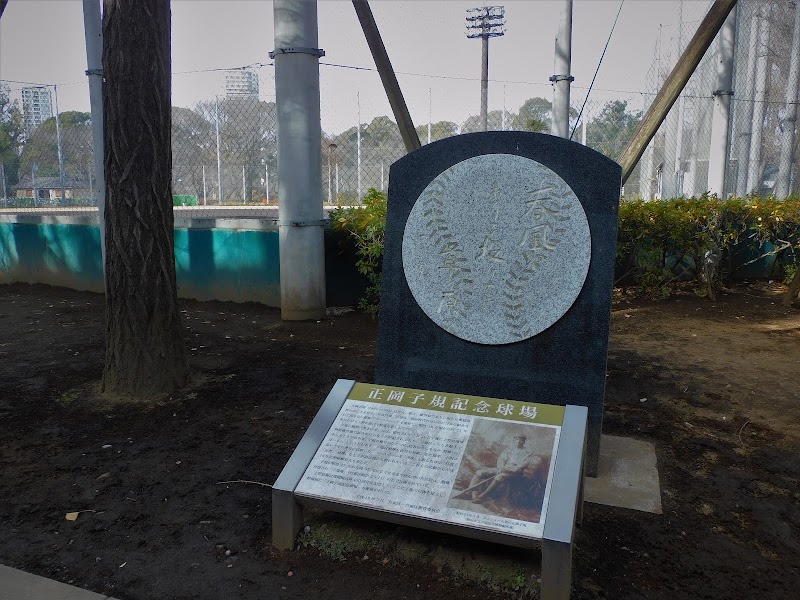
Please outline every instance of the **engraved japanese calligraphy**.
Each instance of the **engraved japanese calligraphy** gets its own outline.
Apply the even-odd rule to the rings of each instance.
[[[509,154],[486,154],[460,162],[441,173],[424,190],[411,210],[403,235],[402,257],[405,276],[413,296],[426,315],[446,331],[463,339],[484,344],[507,344],[532,337],[554,324],[573,304],[583,286],[591,259],[591,240],[588,222],[581,203],[567,183],[553,171],[533,160]]]

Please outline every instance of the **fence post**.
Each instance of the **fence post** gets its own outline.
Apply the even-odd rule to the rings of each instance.
[[[753,107],[753,116],[751,128],[750,154],[747,191],[759,193],[761,185],[761,150],[763,135],[763,127],[767,79],[767,70],[769,49],[770,25],[767,14],[761,20],[759,29],[758,54],[756,68],[756,86]]]
[[[59,174],[61,193],[61,205],[63,206],[65,202],[65,192],[64,169],[64,161],[62,143],[60,125],[60,120],[58,102],[58,96],[57,85],[54,85],[55,109],[56,136],[57,146],[57,151],[59,166]]]
[[[775,194],[779,199],[789,196],[791,183],[793,150],[797,118],[798,83],[800,82],[800,3],[795,3],[795,13],[792,45],[785,97],[785,113],[781,123],[782,136],[780,154],[779,168],[775,186]]]
[[[744,93],[740,96],[744,100],[737,105],[737,116],[740,108],[743,112],[743,116],[737,118],[740,127],[737,163],[737,176],[736,195],[741,197],[748,193],[748,164],[750,156],[750,147],[752,132],[753,110],[754,106],[752,101],[755,91],[756,64],[758,51],[760,16],[757,11],[750,20],[750,32],[745,79],[744,81],[745,87]]]
[[[0,163],[0,173],[2,180],[3,195],[4,205],[6,208],[8,205],[8,201],[6,183],[6,176],[4,167],[4,163]]]
[[[88,77],[95,176],[97,188],[97,200],[103,273],[105,273],[105,185],[104,162],[103,112],[102,89],[102,30],[100,0],[83,0],[83,12],[87,62],[87,68],[86,73]]]
[[[220,147],[219,111],[219,98],[217,95],[215,99],[216,103],[216,118],[215,118],[216,134],[217,167],[218,185],[218,204],[222,204],[223,197],[222,192],[221,158]]]
[[[721,198],[725,198],[725,184],[729,150],[730,112],[733,78],[734,42],[735,38],[737,7],[733,6],[720,32],[718,42],[717,74],[716,87],[713,93],[714,97],[714,109],[712,121],[709,163],[708,188],[710,192],[715,193]]]

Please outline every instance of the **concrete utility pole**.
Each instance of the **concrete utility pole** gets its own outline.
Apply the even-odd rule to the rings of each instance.
[[[103,269],[105,269],[105,186],[104,163],[103,118],[102,85],[102,26],[100,0],[83,0],[83,13],[87,60],[87,73],[89,84],[90,105],[95,176],[97,184],[97,199],[101,248]]]
[[[467,37],[471,39],[482,38],[481,102],[480,125],[482,131],[488,131],[488,74],[489,38],[504,35],[505,17],[505,10],[503,6],[485,6],[467,10],[466,24],[467,32]]]
[[[622,183],[626,182],[650,141],[655,135],[666,116],[710,46],[737,0],[716,0],[711,7],[654,100],[641,122],[639,127],[627,145],[619,160],[623,168]]]
[[[744,84],[746,88],[741,96],[745,101],[739,105],[742,110],[742,115],[739,119],[741,130],[739,137],[737,164],[737,174],[736,195],[740,197],[746,195],[748,191],[747,186],[748,164],[750,153],[750,147],[752,131],[753,104],[750,100],[754,97],[755,89],[755,72],[758,49],[758,40],[760,16],[757,11],[752,17],[750,23],[750,33]]]
[[[573,0],[563,0],[562,10],[555,45],[554,75],[549,78],[553,82],[554,94],[551,128],[551,134],[564,138],[569,138],[570,83],[575,79],[571,75],[571,48]]]
[[[730,148],[729,130],[731,98],[733,94],[733,68],[737,10],[735,6],[728,16],[720,32],[718,43],[717,72],[716,88],[713,93],[714,97],[714,104],[711,133],[711,140],[709,161],[708,188],[711,193],[715,193],[721,198],[725,198],[725,179]]]
[[[759,30],[758,53],[756,65],[756,78],[755,93],[753,99],[753,117],[751,129],[750,159],[748,165],[748,182],[747,189],[748,193],[758,193],[761,186],[761,151],[763,136],[768,61],[770,30],[770,23],[767,15],[761,20]]]
[[[269,53],[275,64],[278,148],[279,230],[281,314],[283,320],[321,319],[325,317],[326,311],[323,227],[320,104],[318,60],[325,53],[318,47],[317,2],[308,0],[273,0],[275,50]]]
[[[792,176],[793,151],[797,119],[798,84],[800,83],[800,2],[795,2],[794,27],[790,62],[785,97],[785,105],[784,114],[781,120],[781,145],[779,167],[775,188],[775,196],[782,199],[789,195]]]

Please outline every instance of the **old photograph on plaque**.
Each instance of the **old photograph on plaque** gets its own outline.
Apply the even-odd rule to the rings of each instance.
[[[295,490],[296,495],[526,537],[538,538],[542,536],[560,431],[565,407],[361,383],[356,382]]]
[[[556,428],[544,425],[496,422],[490,419],[479,419],[474,424],[456,478],[448,507],[484,514],[497,515],[517,520],[538,523],[541,519],[552,463],[553,451],[556,439]]]

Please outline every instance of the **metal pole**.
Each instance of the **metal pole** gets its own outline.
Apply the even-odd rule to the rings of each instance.
[[[267,200],[269,202],[270,197],[270,193],[269,174],[268,165],[265,164],[265,188]]]
[[[318,47],[317,2],[304,0],[273,0],[275,50],[269,54],[275,65],[278,144],[279,232],[281,317],[285,320],[322,319],[326,314],[324,238],[322,179],[319,73],[319,58],[325,54]]]
[[[482,62],[481,79],[481,102],[480,123],[481,131],[488,131],[488,49],[489,37],[485,34],[482,38],[482,53],[481,58]]]
[[[551,133],[560,137],[567,138],[569,133],[570,84],[574,79],[571,75],[571,47],[573,0],[563,0],[562,10],[559,24],[559,28],[555,43],[555,55],[554,74],[550,79],[554,88],[554,99],[552,113]]]
[[[678,100],[678,109],[675,122],[675,132],[676,136],[675,141],[674,174],[673,180],[674,192],[671,196],[678,197],[684,197],[684,175],[682,155],[685,112],[685,97],[681,96]],[[678,43],[677,52],[679,55],[683,50],[683,2],[681,2],[679,9]]]
[[[245,167],[243,164],[242,169],[242,202],[244,205],[247,201],[246,196],[246,190],[245,171]]]
[[[91,166],[87,164],[87,171],[89,182],[90,199],[94,197],[93,183],[93,180],[91,170]]]
[[[331,155],[332,151],[329,145],[327,156],[327,180],[326,184],[327,188],[327,201],[329,205],[332,204],[332,174]]]
[[[769,51],[770,23],[766,16],[760,21],[758,45],[759,49],[756,67],[756,88],[753,103],[753,117],[751,129],[750,159],[748,165],[748,182],[747,189],[748,193],[759,193],[761,185],[761,149],[763,136],[768,58]]]
[[[733,73],[734,47],[737,11],[735,5],[727,18],[720,32],[718,44],[717,73],[716,88],[714,92],[714,110],[712,119],[710,152],[709,161],[708,190],[721,198],[725,197],[725,187],[726,173],[730,148],[730,112],[731,98],[733,94]]]
[[[206,182],[206,178],[205,167],[203,164],[202,169],[202,174],[203,196],[203,205],[206,205],[207,191]]]
[[[506,87],[504,83],[503,88],[503,104],[501,116],[501,130],[506,131]]]
[[[102,85],[102,25],[100,0],[83,0],[83,13],[87,62],[87,71],[89,89],[95,177],[97,184],[97,200],[102,260],[104,267],[106,254],[105,243],[105,188]]]
[[[380,166],[381,168],[381,190],[385,189],[384,188],[384,166],[382,162]]]
[[[336,162],[335,167],[335,190],[337,201],[338,203],[339,193],[339,171],[338,162]]]
[[[0,163],[0,174],[2,178],[3,198],[4,202],[4,206],[7,207],[8,205],[8,201],[6,183],[6,176],[4,167],[4,163]]]
[[[35,164],[32,164],[31,169],[32,186],[33,200],[33,206],[36,207],[38,198],[38,189],[36,188],[35,175],[35,171],[37,167]]]
[[[693,73],[735,4],[737,0],[716,0],[711,7],[654,100],[618,161],[623,167],[622,183],[627,180],[648,144],[655,135],[666,116]]]
[[[737,166],[737,179],[736,192],[737,196],[744,196],[748,193],[747,183],[748,167],[752,129],[753,111],[753,100],[755,92],[756,63],[758,51],[758,38],[760,23],[760,16],[757,11],[752,17],[750,23],[750,34],[745,77],[744,82],[745,90],[737,110],[742,109],[742,116],[737,118],[740,127]]]
[[[800,81],[800,2],[795,2],[795,8],[794,29],[792,43],[791,58],[785,95],[785,110],[784,117],[781,121],[781,145],[779,167],[775,187],[775,197],[784,198],[788,196],[790,191],[793,151],[797,118],[798,85]]]
[[[59,166],[59,175],[61,191],[61,205],[63,205],[65,200],[64,162],[60,125],[59,109],[58,104],[58,96],[57,85],[54,85],[55,107],[56,136],[57,140],[57,150]]]
[[[357,91],[358,126],[357,131],[357,203],[360,204],[362,198],[361,175],[361,123],[360,100],[360,93]]]
[[[430,87],[429,90],[429,116],[427,132],[427,143],[429,144],[431,143],[432,123],[431,124],[432,118],[432,92]]]
[[[218,189],[218,204],[222,204],[223,197],[222,192],[221,156],[220,149],[220,128],[219,105],[219,97],[216,95],[216,116],[215,120],[216,132],[216,141],[217,163]]]
[[[582,145],[586,146],[587,144],[587,127],[588,113],[586,113],[583,118],[582,127]]]

